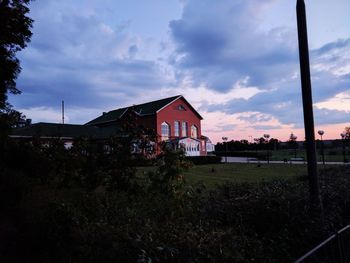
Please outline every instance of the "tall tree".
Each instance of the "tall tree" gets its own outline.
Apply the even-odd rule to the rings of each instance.
[[[22,114],[12,109],[7,100],[8,93],[19,94],[20,92],[16,85],[16,81],[21,69],[19,60],[16,56],[16,53],[26,47],[32,35],[31,31],[33,20],[27,16],[29,12],[28,4],[32,0],[0,0],[0,151],[3,153],[8,132],[15,122],[17,122],[24,117]]]
[[[4,113],[4,110],[9,107],[7,100],[8,93],[18,94],[20,92],[16,84],[16,80],[21,70],[19,59],[16,57],[16,53],[26,47],[27,44],[32,36],[31,29],[33,21],[28,15],[29,11],[28,5],[31,0],[0,0],[0,113]]]
[[[345,132],[344,130],[345,133],[345,137],[346,139],[350,139],[350,125],[349,127],[345,127]]]

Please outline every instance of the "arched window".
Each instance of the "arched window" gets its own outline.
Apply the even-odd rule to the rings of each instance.
[[[182,137],[187,137],[187,129],[188,125],[187,127],[187,122],[182,122]]]
[[[170,125],[168,123],[164,122],[161,125],[161,134],[162,140],[168,140],[170,136]]]
[[[194,125],[192,125],[191,128],[191,137],[193,138],[197,138],[198,136],[198,130],[196,126]]]
[[[174,124],[174,136],[179,137],[180,135],[180,122],[179,121],[175,121]]]

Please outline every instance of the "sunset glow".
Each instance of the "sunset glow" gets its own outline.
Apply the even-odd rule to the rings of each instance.
[[[64,99],[66,107],[66,121],[70,123],[84,123],[105,111],[181,94],[196,108],[204,118],[202,125],[203,134],[211,138],[213,142],[221,141],[222,135],[234,140],[258,138],[266,133],[283,141],[288,140],[292,131],[300,141],[304,139],[303,120],[296,27],[295,1],[285,0],[241,0],[237,1],[225,0],[173,0],[164,2],[160,0],[140,1],[135,0],[125,1],[96,0],[60,1],[46,0],[32,2],[30,15],[34,20],[32,41],[20,55],[22,70],[18,83],[22,95],[10,96],[10,103],[34,122],[60,122],[60,102]],[[350,17],[348,13],[350,2],[346,0],[337,0],[336,4],[330,1],[310,0],[307,4],[311,68],[316,136],[318,128],[325,131],[324,139],[338,139],[345,126],[350,126]]]

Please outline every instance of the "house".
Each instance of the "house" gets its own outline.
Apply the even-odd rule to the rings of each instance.
[[[160,150],[159,144],[163,142],[170,145],[175,149],[182,147],[185,151],[187,156],[199,156],[204,155],[213,150],[213,146],[208,137],[203,136],[201,130],[201,123],[202,117],[182,95],[176,96],[122,108],[102,113],[102,115],[90,121],[83,125],[44,123],[38,123],[25,126],[14,130],[11,136],[13,138],[31,138],[35,136],[45,140],[56,138],[63,140],[68,147],[72,144],[73,140],[81,136],[85,136],[100,140],[106,139],[113,135],[118,135],[122,129],[123,124],[133,122],[132,124],[143,127],[146,130],[156,135],[154,144],[158,154]]]
[[[34,138],[40,138],[41,144],[46,144],[53,140],[58,139],[63,142],[65,147],[68,149],[72,147],[74,141],[80,137],[88,137],[98,141],[102,141],[111,136],[119,132],[118,128],[114,127],[107,127],[102,129],[97,127],[91,126],[71,124],[64,124],[50,123],[40,122],[33,124],[27,125],[14,129],[10,137],[14,139],[28,140],[32,140]]]
[[[157,144],[164,142],[168,143],[174,147],[175,149],[181,147],[185,150],[187,156],[194,156],[207,155],[207,143],[211,143],[207,137],[202,136],[201,127],[201,123],[202,117],[182,95],[176,96],[154,101],[122,108],[102,113],[102,115],[88,122],[84,125],[103,128],[104,127],[116,127],[129,120],[127,112],[131,112],[135,114],[137,124],[155,132],[157,136]]]

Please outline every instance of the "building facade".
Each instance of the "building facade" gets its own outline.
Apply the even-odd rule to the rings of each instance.
[[[29,124],[14,130],[10,137],[18,139],[23,139],[40,138],[42,142],[58,139],[62,140],[65,144],[69,148],[74,140],[80,137],[89,137],[95,140],[103,142],[112,136],[125,136],[127,133],[124,128],[126,124],[132,127],[140,127],[147,132],[155,137],[151,147],[156,154],[161,152],[161,144],[165,143],[176,149],[181,148],[185,150],[187,156],[201,156],[206,155],[213,148],[209,138],[202,135],[201,126],[202,117],[182,95],[176,96],[132,106],[121,108],[107,112],[83,125],[44,123]],[[135,141],[133,148],[137,149],[137,144]]]
[[[157,145],[162,142],[170,143],[175,149],[180,147],[184,149],[187,156],[200,156],[207,155],[207,151],[210,141],[207,137],[202,136],[201,127],[201,123],[202,117],[183,96],[179,95],[177,96],[171,97],[146,103],[118,109],[104,113],[100,116],[84,124],[89,126],[104,127],[111,127],[119,125],[124,122],[130,121],[130,119],[126,119],[127,112],[133,112],[136,116],[135,120],[137,124],[155,132],[157,136]]]

